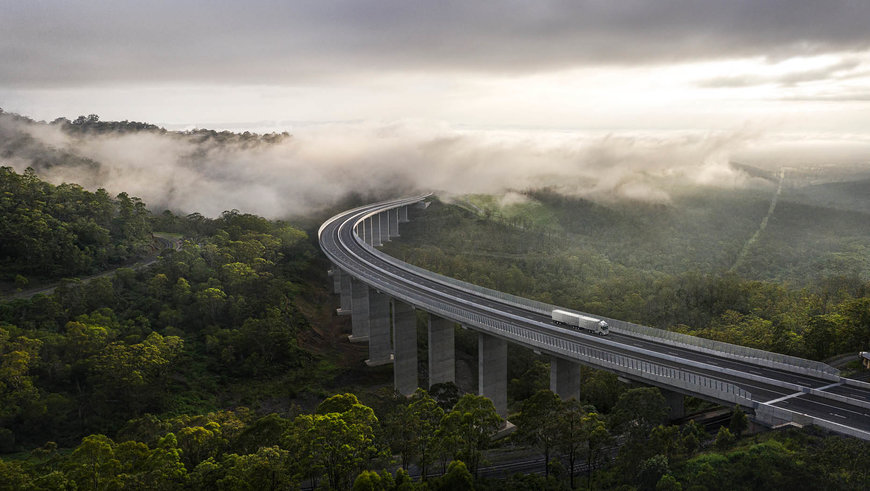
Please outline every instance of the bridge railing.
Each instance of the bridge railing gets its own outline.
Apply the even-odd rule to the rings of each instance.
[[[735,385],[721,380],[691,372],[589,346],[566,338],[553,336],[438,301],[432,300],[429,296],[407,291],[396,291],[388,293],[402,300],[421,307],[434,314],[469,327],[551,354],[617,372],[633,378],[645,380],[674,389],[681,389],[689,393],[702,394],[721,401],[753,408],[751,393]]]
[[[638,379],[643,379],[672,388],[684,390],[689,393],[702,394],[720,401],[752,407],[751,393],[733,384],[695,373],[614,353],[610,351],[585,345],[572,340],[543,333],[436,300],[431,297],[417,292],[394,288],[382,277],[388,273],[373,273],[350,262],[343,265],[349,272],[393,297],[450,320],[550,354],[604,368]],[[362,245],[374,251],[367,243]]]
[[[841,371],[824,363],[806,359],[694,336],[678,333],[578,311],[571,310],[580,314],[604,319],[617,332],[668,344],[733,358],[763,366],[797,372],[830,380],[839,380]],[[545,315],[550,317],[552,310],[565,308],[479,286],[427,270],[400,260],[368,245],[359,238],[361,244],[366,247],[383,260],[463,291],[479,295]]]

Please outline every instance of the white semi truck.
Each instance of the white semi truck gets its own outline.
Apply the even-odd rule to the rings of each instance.
[[[607,335],[609,332],[609,326],[605,321],[598,319],[562,310],[557,309],[552,311],[552,321],[557,324],[566,325],[582,330],[591,332],[600,335]]]

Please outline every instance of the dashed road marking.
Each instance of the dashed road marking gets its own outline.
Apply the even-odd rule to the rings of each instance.
[[[835,413],[828,413],[834,416],[839,417],[845,419],[847,419],[847,416],[845,416]]]

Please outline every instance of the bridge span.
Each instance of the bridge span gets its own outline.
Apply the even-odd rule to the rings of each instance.
[[[384,242],[399,236],[399,228],[415,211],[424,209],[426,195],[370,204],[338,214],[324,223],[318,231],[320,246],[331,262],[335,293],[340,294],[339,315],[351,315],[351,342],[368,342],[370,366],[393,363],[395,388],[403,394],[411,394],[418,386],[416,308],[428,313],[429,386],[455,380],[454,323],[478,332],[478,361],[479,393],[491,399],[503,417],[507,410],[507,343],[519,344],[551,358],[550,387],[563,398],[580,397],[580,364],[610,371],[627,380],[659,387],[671,406],[671,417],[681,417],[684,394],[726,405],[740,405],[758,422],[769,426],[786,423],[813,424],[870,441],[870,384],[841,377],[839,371],[823,363],[670,332],[604,317],[612,328],[606,337],[557,327],[550,320],[554,306],[473,285],[410,265],[376,249]]]

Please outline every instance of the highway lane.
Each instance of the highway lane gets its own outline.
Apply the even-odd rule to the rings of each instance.
[[[492,308],[510,310],[515,314],[524,315],[532,319],[524,319],[532,329],[546,330],[548,334],[572,341],[578,341],[588,346],[641,360],[732,383],[759,395],[766,400],[780,397],[791,393],[794,389],[785,389],[772,385],[745,379],[744,377],[723,375],[713,365],[708,369],[688,367],[678,362],[661,359],[654,354],[638,353],[628,347],[610,346],[595,335],[559,328],[552,325],[548,317],[489,300],[485,298],[478,303],[487,304]],[[357,256],[362,257],[375,268],[389,271],[408,281],[403,286],[406,292],[420,290],[419,285],[425,284],[442,294],[442,301],[449,303],[458,298],[467,300],[470,295],[451,286],[433,282],[429,279],[400,269],[393,265],[385,262],[357,243],[347,227],[344,231],[345,244],[349,244],[349,249]],[[471,310],[476,310],[482,315],[498,318],[500,314],[459,303],[457,306]],[[378,284],[396,283],[396,279],[380,273],[375,273],[379,276]],[[516,319],[504,316],[503,321],[516,323]],[[339,235],[340,225],[332,232]],[[423,290],[417,293],[432,294]],[[622,373],[627,376],[632,377],[631,373]]]
[[[381,258],[359,244],[352,233],[352,224],[372,208],[364,207],[332,222],[324,228],[322,236],[332,243],[333,253],[342,257],[341,265],[348,260],[358,264],[370,274],[375,274],[379,284],[392,286],[396,291],[437,297],[444,303],[516,324],[518,320],[511,316],[521,317],[523,326],[599,349],[640,359],[732,383],[750,392],[753,400],[763,402],[779,399],[795,393],[794,387],[781,387],[776,383],[795,384],[802,387],[822,387],[830,385],[831,381],[762,366],[639,338],[613,333],[606,338],[623,343],[624,347],[604,345],[596,335],[566,330],[553,326],[547,316],[492,299],[471,294],[452,285],[439,282],[399,267]],[[819,415],[829,420],[843,415],[839,411],[847,411],[846,420],[863,429],[870,424],[870,416],[847,404],[839,403],[842,407],[832,404],[836,402],[816,396],[808,397],[801,396],[788,398],[776,404],[796,411]],[[628,345],[705,364],[705,368],[687,366],[681,363],[659,358],[656,354],[636,353]],[[831,388],[827,390],[847,390],[850,397],[868,397],[870,392],[861,388],[849,387],[845,389]],[[743,376],[721,372],[723,368],[772,379],[767,383]],[[468,301],[476,302],[476,306],[466,305]],[[498,309],[501,313],[491,311],[486,309]],[[390,274],[380,273],[378,268]]]
[[[723,356],[696,351],[690,348],[675,346],[661,342],[636,337],[611,331],[608,338],[629,345],[720,367],[734,369],[803,386],[816,388],[831,384],[830,380],[824,379],[741,361]],[[385,269],[407,281],[425,285],[445,295],[471,299],[472,295],[449,284],[436,282],[429,278],[397,267],[373,254],[354,240],[350,230],[344,230],[343,242],[353,248],[355,254],[365,258],[372,264]],[[496,300],[478,296],[474,296],[480,304],[547,325],[553,329],[563,330],[552,325],[550,316],[545,315]],[[595,335],[589,333],[570,331],[576,335],[594,339]]]
[[[866,389],[859,387],[844,385],[838,385],[830,388],[822,389],[826,392],[828,392],[849,397],[867,402],[870,402],[870,392]]]
[[[724,368],[754,372],[763,375],[766,370],[791,383],[815,387],[827,385],[829,381],[757,366],[719,357],[615,333],[608,336],[608,340],[624,343],[626,348],[613,347],[603,343],[596,335],[561,328],[553,326],[549,317],[490,299],[478,297],[474,299],[477,304],[496,309],[521,317],[529,323],[528,327],[540,330],[546,329],[548,334],[611,352],[674,368],[734,383],[747,390],[757,392],[760,398],[769,395],[771,399],[794,392],[794,388],[782,388],[749,380],[743,377],[724,375],[717,369]],[[357,256],[374,266],[398,276],[407,282],[401,286],[408,290],[419,290],[417,286],[422,285],[440,293],[445,303],[452,303],[453,299],[470,300],[473,296],[450,285],[435,282],[428,278],[399,268],[373,254],[354,239],[350,225],[342,229],[339,225],[333,232],[340,241]],[[630,349],[627,345],[690,359],[707,364],[709,368],[705,370],[662,359],[654,355],[642,354]],[[499,317],[490,311],[478,309],[479,314]],[[395,278],[383,275],[382,280],[386,282],[396,282]],[[503,316],[504,322],[517,322],[513,317]],[[470,308],[466,305],[459,304],[463,308]],[[420,294],[431,293],[424,290]],[[344,223],[353,223],[352,219]]]
[[[860,407],[829,399],[807,394],[798,396],[775,403],[773,405],[809,415],[839,424],[846,424],[851,427],[859,428],[865,431],[870,431],[870,409]]]

